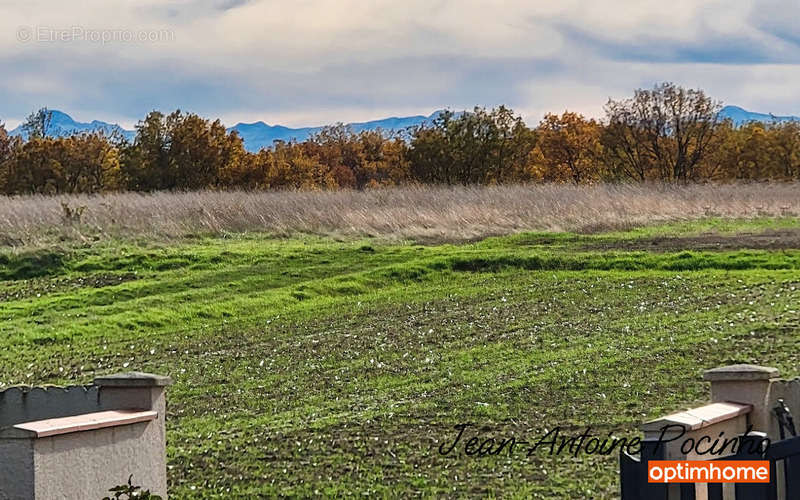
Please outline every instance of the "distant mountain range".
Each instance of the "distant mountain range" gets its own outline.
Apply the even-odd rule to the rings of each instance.
[[[796,116],[778,116],[774,115],[748,111],[740,107],[734,106],[725,106],[721,111],[721,116],[725,119],[730,119],[737,127],[750,122],[771,122],[800,121],[800,117]]]
[[[257,151],[262,148],[272,146],[274,141],[278,140],[285,141],[296,140],[301,142],[322,130],[323,126],[299,128],[290,128],[279,125],[269,125],[260,121],[255,123],[240,123],[228,129],[237,131],[244,141],[246,149],[250,151]],[[428,116],[392,117],[373,121],[352,123],[346,124],[356,133],[367,130],[401,131],[413,126],[432,121],[442,112],[437,111]]]
[[[264,147],[271,147],[276,140],[288,141],[292,140],[303,141],[322,130],[322,126],[298,128],[291,128],[279,125],[269,125],[260,121],[253,123],[240,123],[228,129],[237,131],[242,138],[248,151],[257,151]],[[80,132],[103,131],[107,133],[118,132],[129,140],[135,138],[135,131],[124,129],[118,125],[95,120],[88,123],[77,122],[65,113],[52,109],[51,134],[55,136],[62,136]],[[437,111],[428,116],[421,115],[405,117],[394,117],[365,122],[348,123],[354,132],[381,129],[387,131],[398,131],[430,121],[436,118],[442,111]],[[720,113],[722,118],[731,120],[738,126],[753,121],[765,122],[780,121],[800,121],[800,116],[778,116],[748,111],[736,106],[725,106]],[[20,126],[10,131],[11,135],[17,135],[25,138],[25,133]]]
[[[264,147],[271,147],[276,140],[288,141],[292,140],[303,141],[322,130],[324,126],[297,128],[291,128],[279,125],[269,125],[260,121],[255,123],[240,123],[228,129],[239,133],[243,140],[248,151],[257,151]],[[118,125],[95,120],[89,123],[77,122],[65,113],[57,110],[51,110],[50,136],[67,136],[75,133],[101,131],[108,133],[117,132],[121,134],[129,140],[133,140],[136,134],[135,130],[126,130]],[[436,118],[442,111],[437,111],[428,116],[394,117],[371,121],[346,124],[356,133],[366,130],[400,131],[412,126],[416,126]],[[26,134],[20,125],[9,133],[27,139]]]
[[[118,125],[95,120],[89,123],[76,122],[66,113],[56,110],[49,110],[51,113],[51,120],[50,124],[49,135],[58,136],[67,136],[75,133],[101,131],[109,134],[116,131],[122,134],[131,141],[135,135],[135,131],[131,130],[126,130]],[[21,125],[10,131],[10,135],[17,136],[27,139],[27,135]]]

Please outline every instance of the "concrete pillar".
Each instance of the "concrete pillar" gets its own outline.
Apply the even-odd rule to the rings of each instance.
[[[158,472],[148,486],[152,493],[167,497],[166,456],[166,388],[173,383],[171,377],[138,372],[128,372],[95,378],[94,385],[99,387],[99,395],[102,406],[108,406],[120,409],[149,409],[158,412],[156,424],[148,427],[148,435],[142,437],[152,451],[159,454],[150,458],[153,468]]]
[[[166,401],[165,390],[172,382],[169,377],[133,372],[96,378],[93,386],[61,388],[13,388],[0,392],[0,500],[33,500],[57,498],[101,498],[109,494],[108,488],[122,484],[133,474],[135,483],[165,498],[167,493],[165,435]],[[125,422],[124,416],[131,413],[143,418]],[[107,419],[104,425],[97,425],[103,418]],[[52,431],[45,435],[42,430]]]
[[[770,389],[772,383],[777,381],[780,375],[779,370],[775,368],[745,364],[737,364],[712,369],[705,371],[703,378],[711,383],[711,397],[713,402],[733,402],[752,405],[752,411],[748,414],[748,419],[754,430],[765,432],[773,439],[774,419],[771,412]]]

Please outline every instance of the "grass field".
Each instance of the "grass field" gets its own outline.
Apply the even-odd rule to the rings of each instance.
[[[484,437],[537,439],[556,426],[576,435],[590,424],[597,434],[634,437],[640,422],[706,399],[701,371],[724,363],[747,362],[776,366],[789,376],[798,374],[800,327],[800,221],[791,217],[742,220],[709,219],[597,234],[527,233],[459,244],[424,245],[375,239],[338,240],[316,236],[281,238],[257,234],[186,238],[170,243],[137,243],[133,240],[102,239],[91,244],[0,251],[0,385],[89,382],[94,375],[133,369],[171,375],[177,383],[169,390],[168,445],[170,493],[173,498],[222,498],[282,495],[425,496],[481,494],[495,497],[614,498],[618,488],[616,456],[550,456],[543,450],[531,456],[440,456],[437,447],[455,437],[455,424],[472,422]]]

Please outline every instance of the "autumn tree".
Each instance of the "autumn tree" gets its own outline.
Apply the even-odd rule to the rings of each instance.
[[[45,107],[30,114],[22,124],[21,128],[25,136],[29,139],[43,138],[48,136],[53,132],[52,127],[52,112]]]
[[[123,171],[133,189],[142,190],[165,189],[197,189],[220,185],[226,171],[237,170],[237,164],[247,158],[241,138],[234,132],[228,133],[219,120],[211,122],[194,114],[185,114],[178,110],[166,116],[159,112],[153,112],[137,125],[137,134],[134,143],[124,149],[123,158]]]
[[[212,186],[218,186],[220,173],[241,160],[245,153],[243,142],[236,132],[229,133],[218,119],[212,122],[194,114],[184,115],[177,112],[168,117],[171,132],[169,154],[175,177],[175,187],[182,189],[197,189]]]
[[[3,122],[0,122],[0,163],[4,163],[10,159],[13,153],[12,141],[12,137],[8,133]]]
[[[515,172],[522,170],[533,145],[533,135],[524,122],[509,109],[503,106],[490,111],[476,107],[472,112],[457,114],[445,110],[430,123],[412,129],[408,156],[412,173],[417,180],[428,183],[463,184],[502,182],[513,179]]]
[[[218,183],[219,187],[226,188],[240,188],[252,190],[268,188],[267,179],[268,162],[262,161],[262,157],[261,153],[252,153],[245,151],[239,157],[238,161],[233,161],[226,163],[225,167],[220,171]],[[261,150],[268,152],[268,150]]]
[[[122,169],[129,188],[138,191],[150,191],[158,189],[171,188],[175,186],[175,182],[170,164],[169,148],[170,144],[170,136],[164,114],[154,110],[136,125],[136,135],[133,143],[122,149]]]
[[[773,169],[772,146],[769,132],[765,124],[758,122],[750,122],[740,127],[730,129],[724,126],[721,130],[721,144],[718,150],[718,170],[719,174],[713,177],[719,180],[754,180],[767,179]]]
[[[541,152],[543,166],[542,179],[546,181],[553,181],[560,182],[568,180],[577,184],[599,180],[601,173],[598,165],[600,161],[600,137],[601,127],[596,121],[587,119],[579,114],[565,111],[562,115],[546,114],[536,130],[537,146]]]
[[[717,130],[719,146],[713,150],[710,154],[705,156],[698,166],[698,177],[702,179],[717,180],[723,180],[734,179],[738,168],[737,162],[738,162],[743,148],[742,135],[731,120],[725,120],[720,123]]]
[[[391,134],[378,130],[362,131],[359,135],[359,140],[362,145],[363,160],[355,174],[357,184],[361,187],[374,187],[399,185],[409,182],[411,177],[407,155],[407,143],[398,134]]]
[[[10,172],[17,153],[21,145],[21,140],[17,137],[13,137],[9,135],[5,127],[4,123],[0,122],[0,188],[4,194],[10,192],[8,184]]]
[[[793,121],[779,122],[774,124],[769,127],[772,156],[776,162],[775,169],[773,173],[774,178],[785,180],[800,180],[800,122]]]
[[[66,155],[62,161],[64,176],[64,191],[70,193],[92,193],[118,190],[124,188],[122,180],[118,149],[103,133],[95,132],[73,135],[59,140],[64,142],[64,151]]]
[[[719,146],[713,155],[704,163],[704,177],[719,180],[797,180],[800,176],[800,125],[796,122],[783,122],[765,123],[753,121],[737,127],[727,120],[719,129]]]
[[[65,187],[63,162],[67,155],[63,141],[52,138],[40,137],[34,137],[24,143],[16,155],[7,172],[7,192],[11,194],[22,194],[26,193],[41,194],[55,194],[67,191]]]
[[[302,144],[305,153],[317,161],[321,170],[332,176],[337,187],[344,188],[363,188],[364,181],[360,167],[365,162],[363,145],[351,128],[341,123],[335,125],[324,127]]]
[[[719,120],[720,103],[706,96],[701,90],[685,89],[671,83],[663,83],[650,90],[637,89],[632,98],[617,101],[609,100],[606,106],[606,122],[601,139],[605,152],[604,157],[610,169],[617,177],[638,180],[686,181],[696,178],[698,164],[717,147],[717,131]]]
[[[121,189],[119,161],[116,148],[102,133],[85,133],[64,137],[34,137],[17,148],[16,153],[5,170],[5,192],[18,194],[25,193],[52,194],[65,193],[93,193]]]
[[[270,188],[307,190],[326,189],[331,189],[339,187],[331,169],[321,163],[316,157],[309,155],[303,144],[276,142],[273,151],[263,150],[259,153],[260,161],[265,162],[267,175],[266,180],[266,187]]]
[[[488,182],[493,183],[518,182],[527,180],[526,168],[530,156],[535,144],[535,134],[525,123],[522,118],[514,113],[511,109],[504,106],[500,106],[489,113],[489,117],[494,124],[495,130],[492,135],[494,140],[489,143],[491,147],[490,151],[489,176]]]
[[[222,123],[179,111],[167,115],[154,111],[137,124],[135,139],[130,143],[119,133],[84,133],[67,136],[52,127],[52,113],[45,108],[31,114],[22,126],[24,139],[10,136],[0,123],[0,187],[6,194],[29,193],[89,193],[125,189],[141,191],[185,189],[362,189],[408,183],[481,184],[512,182],[585,182],[622,180],[680,182],[696,180],[800,180],[800,122],[748,123],[741,126],[718,119],[719,104],[699,90],[688,90],[666,82],[649,90],[636,90],[632,98],[607,102],[605,120],[599,123],[575,113],[549,114],[531,131],[520,117],[504,106],[490,110],[478,107],[466,113],[441,112],[431,122],[407,130],[405,134],[376,130],[356,132],[343,124],[326,127],[305,141],[280,142],[257,153],[247,153],[238,134],[227,131]]]
[[[329,170],[336,181],[337,187],[362,189],[366,187],[374,187],[400,184],[408,181],[410,175],[406,158],[406,144],[397,134],[379,130],[366,130],[356,133],[350,128],[341,124],[330,127],[325,127],[303,144],[308,154],[318,160],[320,164]]]

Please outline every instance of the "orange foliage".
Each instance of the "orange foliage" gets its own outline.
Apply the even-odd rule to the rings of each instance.
[[[718,119],[719,104],[698,90],[685,89],[666,82],[649,90],[637,90],[632,98],[607,103],[605,120],[597,121],[572,112],[545,115],[536,128],[527,127],[520,116],[504,106],[490,110],[479,108],[463,113],[443,112],[429,123],[401,132],[367,131],[356,133],[342,124],[330,126],[303,142],[279,142],[254,154],[246,151],[238,133],[228,132],[219,120],[211,121],[194,114],[150,112],[138,125],[134,142],[97,133],[58,137],[49,136],[50,118],[46,108],[31,115],[23,128],[30,134],[27,142],[10,136],[0,123],[0,190],[6,194],[31,193],[89,193],[124,190],[267,189],[309,190],[364,189],[419,183],[436,184],[491,184],[529,182],[564,182],[583,184],[604,181],[787,180],[800,180],[800,122],[752,123],[738,127]]]

